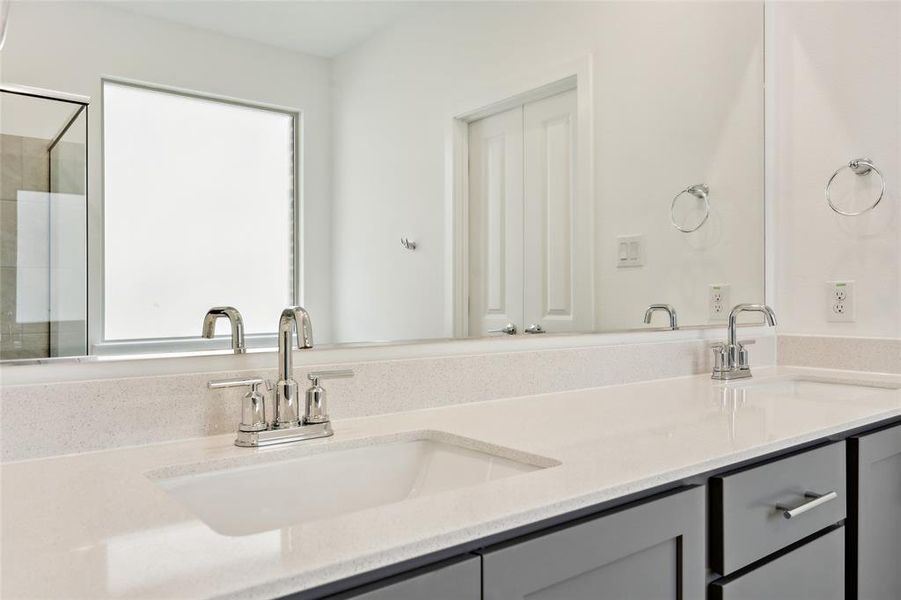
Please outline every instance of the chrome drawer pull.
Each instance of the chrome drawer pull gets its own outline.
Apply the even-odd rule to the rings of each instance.
[[[837,498],[838,494],[833,490],[825,494],[819,494],[811,492],[805,492],[804,497],[809,499],[809,501],[793,508],[780,504],[775,507],[783,512],[784,519],[790,519],[798,516],[806,512]]]

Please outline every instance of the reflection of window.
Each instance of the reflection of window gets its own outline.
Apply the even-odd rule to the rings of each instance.
[[[104,228],[104,340],[198,337],[204,312],[214,305],[233,305],[243,313],[247,333],[274,332],[281,309],[294,300],[295,114],[235,103],[105,81],[103,88]]]

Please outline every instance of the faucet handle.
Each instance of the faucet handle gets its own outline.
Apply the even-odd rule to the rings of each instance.
[[[710,348],[714,353],[714,371],[722,371],[725,367],[727,355],[727,345],[722,342],[718,342],[710,344]]]
[[[745,340],[739,340],[737,343],[740,348],[743,347],[753,345],[756,343],[756,339],[749,339]]]
[[[259,387],[264,386],[267,392],[272,390],[271,382],[267,379],[261,378],[230,378],[232,379],[212,380],[207,383],[209,389],[220,389],[250,386],[250,391],[242,398],[242,417],[237,429],[242,432],[254,432],[263,431],[269,428],[265,412],[265,395],[259,391]]]
[[[354,371],[349,369],[343,370],[315,371],[308,374],[307,377],[313,385],[306,391],[305,404],[304,424],[312,424],[327,423],[329,419],[326,400],[327,396],[326,390],[320,386],[320,380],[340,378],[348,378],[354,376]]]

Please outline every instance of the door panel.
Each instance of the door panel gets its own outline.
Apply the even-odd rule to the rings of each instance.
[[[521,326],[522,319],[523,267],[523,221],[522,108],[515,108],[472,123],[469,128],[469,335],[483,335],[492,329],[502,328],[509,322]]]
[[[576,192],[575,166],[577,142],[576,121],[576,90],[569,91],[525,105],[523,111],[524,143],[524,240],[525,244],[524,309],[525,325],[540,324],[545,331],[554,332],[585,331],[592,329],[591,272],[592,243],[589,225],[591,221],[590,198],[580,198]]]

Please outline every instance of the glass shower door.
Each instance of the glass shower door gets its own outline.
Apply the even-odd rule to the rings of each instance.
[[[87,112],[85,104],[3,89],[0,93],[0,360],[13,360],[85,355],[87,350],[87,295],[86,192]]]

